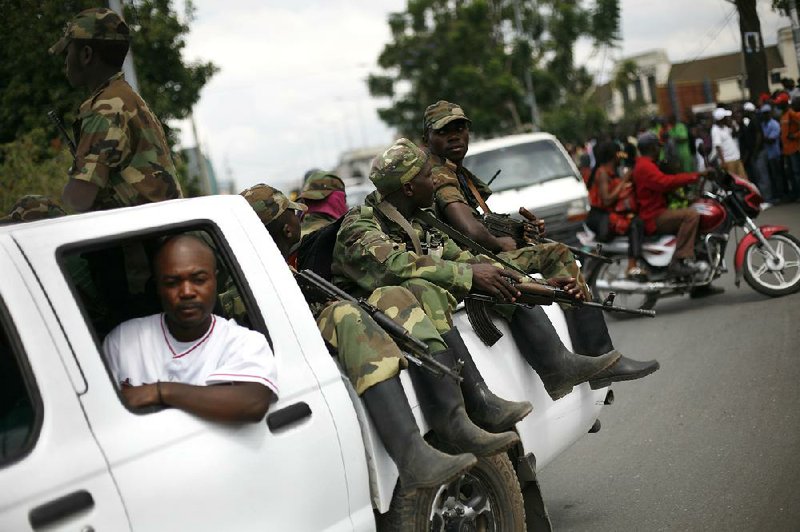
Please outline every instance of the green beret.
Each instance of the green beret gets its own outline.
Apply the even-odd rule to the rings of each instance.
[[[245,190],[240,193],[248,202],[265,226],[277,218],[289,208],[306,212],[307,206],[289,200],[285,195],[273,187],[263,184],[258,184]]]
[[[428,160],[428,155],[414,143],[407,139],[402,138],[397,141],[381,155],[377,156],[372,163],[369,177],[381,195],[385,196],[399,189],[418,174]]]
[[[344,191],[345,187],[343,182],[339,177],[332,173],[321,170],[316,170],[306,180],[301,192],[299,198],[311,200],[320,200],[324,199],[334,191],[339,190]]]
[[[467,117],[461,107],[456,104],[441,100],[428,106],[424,112],[423,125],[423,134],[430,130],[437,130],[442,128],[449,123],[456,120],[464,120],[471,124],[471,120]]]
[[[130,42],[130,28],[116,12],[106,8],[90,8],[79,13],[67,24],[64,35],[48,50],[52,54],[60,54],[67,46],[72,39],[121,41]]]
[[[36,195],[26,195],[19,199],[12,207],[9,213],[5,216],[0,218],[0,223],[7,223],[26,222],[65,216],[66,212],[56,203],[46,196]]]

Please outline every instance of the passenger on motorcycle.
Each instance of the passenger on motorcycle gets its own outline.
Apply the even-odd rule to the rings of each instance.
[[[600,144],[595,150],[596,164],[588,178],[587,185],[591,207],[587,223],[590,229],[595,232],[598,241],[607,242],[611,240],[617,235],[629,235],[628,264],[626,274],[629,278],[642,278],[646,276],[645,271],[637,264],[642,255],[642,244],[644,237],[644,223],[637,215],[637,209],[630,169],[624,169],[622,177],[616,173],[620,163],[618,143],[612,141],[608,141]]]
[[[639,215],[644,222],[646,234],[677,234],[676,250],[668,271],[679,276],[689,276],[699,269],[694,261],[695,257],[694,248],[700,218],[698,212],[690,208],[668,210],[665,193],[696,181],[700,176],[709,174],[713,170],[705,170],[701,172],[681,173],[670,175],[664,174],[656,164],[660,149],[660,144],[657,136],[648,132],[638,136],[638,148],[640,153],[632,172],[636,200],[639,208]]]

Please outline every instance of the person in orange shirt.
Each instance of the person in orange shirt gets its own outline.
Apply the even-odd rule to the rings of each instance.
[[[792,100],[790,107],[785,110],[780,119],[782,151],[786,165],[784,189],[786,191],[784,199],[790,201],[795,201],[800,199],[800,97],[797,97]]]

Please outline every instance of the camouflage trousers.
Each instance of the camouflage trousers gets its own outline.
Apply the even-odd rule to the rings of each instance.
[[[514,264],[527,273],[539,273],[547,279],[554,277],[574,277],[577,282],[587,301],[591,300],[591,292],[578,265],[572,252],[563,244],[556,242],[552,243],[541,243],[528,246],[512,251],[503,252],[498,255],[505,260]]]
[[[326,306],[316,317],[318,326],[324,340],[337,350],[340,363],[359,395],[372,386],[396,376],[402,368],[407,367],[407,362],[391,337],[362,309],[357,304],[341,301]],[[392,286],[377,288],[367,300],[381,310],[410,333],[427,344],[432,353],[444,350],[446,346],[434,325],[420,306],[414,295],[403,287]]]

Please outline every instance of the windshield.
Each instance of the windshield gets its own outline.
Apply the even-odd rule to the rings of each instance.
[[[468,169],[485,181],[490,180],[498,170],[502,170],[490,185],[493,191],[499,191],[524,187],[563,177],[572,176],[577,177],[567,158],[552,140],[541,140],[497,149],[466,157],[464,164]]]

